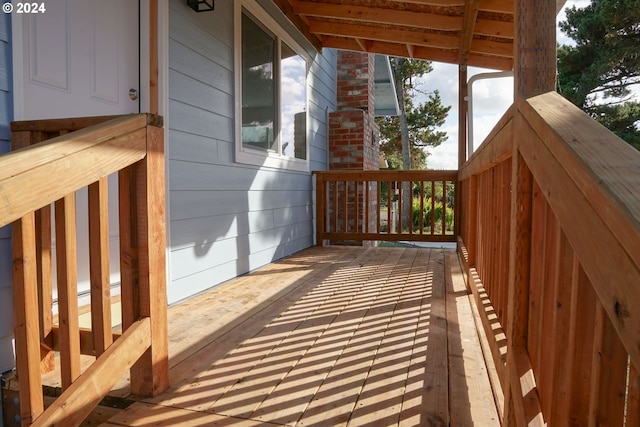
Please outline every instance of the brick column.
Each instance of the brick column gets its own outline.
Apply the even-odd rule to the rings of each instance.
[[[375,56],[371,54],[346,51],[339,51],[337,67],[337,110],[330,113],[329,118],[329,170],[379,170],[379,148],[377,137],[379,131],[374,121],[374,68]],[[364,188],[350,188],[349,193],[354,195],[348,199],[348,230],[340,231],[354,231],[363,229],[364,211],[364,205],[360,210],[362,218],[355,219],[356,202],[363,203],[364,197]],[[372,231],[376,228],[375,213],[377,207],[375,203],[377,187],[369,189],[372,201],[369,206],[371,223],[368,229]]]

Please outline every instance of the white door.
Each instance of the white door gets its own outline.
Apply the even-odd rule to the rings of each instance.
[[[139,91],[139,2],[135,0],[46,0],[46,12],[36,14],[14,15],[14,19],[20,19],[22,65],[14,64],[14,75],[21,74],[16,89],[16,119],[21,120],[61,118],[103,115],[114,115],[139,112],[139,99],[130,95],[130,91]],[[78,287],[81,294],[89,291],[87,193],[85,189],[77,193],[78,251]],[[117,203],[117,177],[111,176],[110,181],[110,243],[112,283],[119,281]],[[82,299],[81,304],[87,303],[88,299]]]
[[[138,0],[47,0],[45,13],[22,15],[23,56],[22,79],[22,113],[20,119],[37,119],[134,113],[139,111],[139,102],[130,98],[129,89],[139,90],[139,35]]]

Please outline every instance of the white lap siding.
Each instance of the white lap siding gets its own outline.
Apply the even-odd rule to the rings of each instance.
[[[310,246],[314,243],[312,178],[310,172],[299,172],[235,163],[234,134],[235,118],[233,34],[233,1],[217,2],[215,12],[197,14],[188,9],[185,1],[171,0],[169,16],[170,35],[169,46],[169,162],[170,271],[171,278],[168,288],[169,303],[173,303]],[[327,112],[335,107],[335,52],[326,49],[322,55],[314,52],[309,75],[308,129],[310,170],[326,168]]]

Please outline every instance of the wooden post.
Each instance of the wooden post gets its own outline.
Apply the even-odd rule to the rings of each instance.
[[[516,29],[514,75],[514,80],[516,99],[519,95],[525,98],[555,90],[556,80],[556,0],[551,0],[516,0],[515,17]]]
[[[467,119],[468,107],[466,99],[468,92],[467,80],[468,74],[466,65],[459,65],[459,86],[458,107],[459,111],[458,118],[458,171],[467,160]],[[459,180],[455,186],[454,201],[454,233],[460,236],[462,228],[461,225],[463,209],[461,204],[462,184]],[[466,196],[469,197],[468,193]]]
[[[459,93],[458,100],[458,160],[458,168],[460,169],[467,159],[467,117],[468,107],[466,97],[467,99],[468,91],[467,80],[468,74],[466,65],[459,65],[459,77],[458,81],[459,85],[458,89]]]
[[[138,309],[141,317],[149,317],[151,321],[151,347],[131,369],[131,388],[133,393],[145,396],[154,396],[168,388],[168,354],[166,276],[165,196],[164,185],[165,181],[164,164],[164,132],[162,128],[149,125],[147,129],[147,157],[136,164],[135,191],[132,195],[136,199],[137,211],[130,212],[137,224],[134,237],[137,248],[134,252],[138,257],[138,280],[137,292],[139,305]]]
[[[521,120],[517,118],[513,137],[514,145],[512,159],[512,183],[509,276],[507,335],[507,375],[505,392],[504,425],[514,426],[524,422],[522,401],[517,408],[512,394],[520,390],[520,368],[529,364],[526,348],[527,340],[529,273],[531,238],[531,202],[532,178],[525,161],[520,154],[516,137]],[[556,68],[556,0],[517,0],[515,10],[516,35],[515,46],[514,77],[514,91],[517,97],[528,97],[555,90]],[[535,410],[539,410],[539,402],[536,398]]]

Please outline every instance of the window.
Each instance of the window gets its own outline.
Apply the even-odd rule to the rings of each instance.
[[[238,124],[236,150],[236,161],[246,163],[308,171],[307,151],[307,60],[303,50],[262,10],[251,2],[239,8],[239,27],[236,31],[238,53],[236,82]]]

